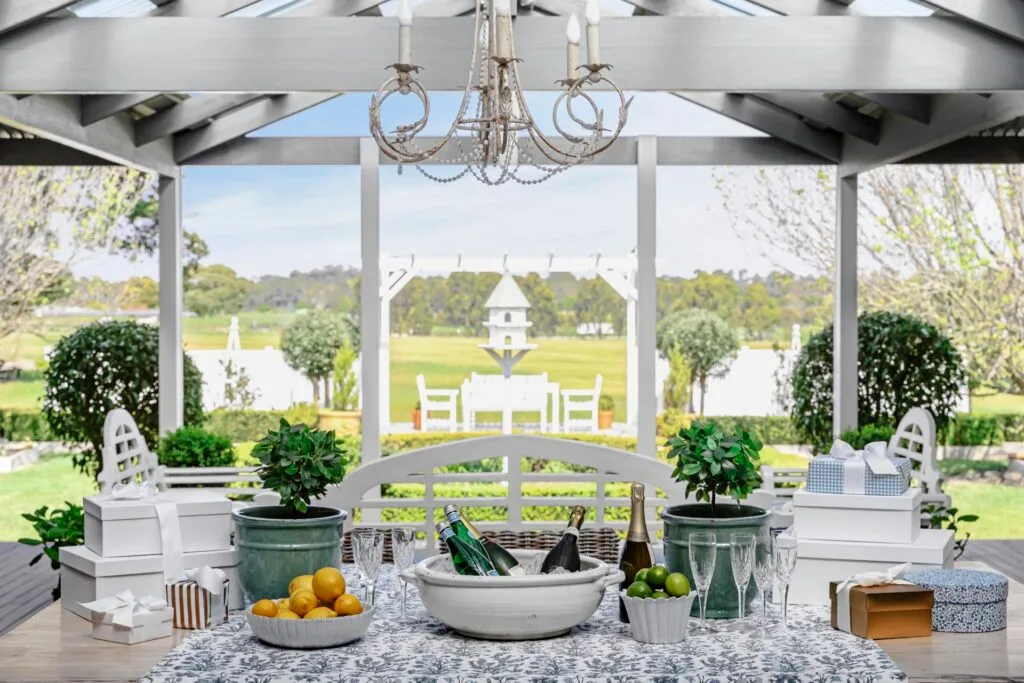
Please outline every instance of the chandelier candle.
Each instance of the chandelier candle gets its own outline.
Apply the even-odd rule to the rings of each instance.
[[[510,0],[492,0],[495,14],[496,24],[496,58],[507,60],[512,58],[511,36],[512,32],[511,23],[511,13]]]
[[[597,0],[587,0],[585,7],[585,15],[587,26],[587,37],[588,61],[589,65],[593,67],[601,64],[599,54],[599,35],[600,13],[599,5]]]
[[[413,15],[411,6],[409,0],[400,0],[398,13],[399,29],[399,64],[408,65],[412,64],[411,51],[411,30]]]
[[[566,33],[568,42],[567,45],[567,71],[566,80],[575,80],[578,76],[578,71],[580,64],[580,45],[581,33],[579,21],[574,13],[569,19]]]

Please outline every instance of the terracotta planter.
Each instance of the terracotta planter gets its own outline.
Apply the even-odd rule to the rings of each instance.
[[[598,411],[598,428],[601,430],[607,430],[612,428],[614,415],[614,411]]]
[[[324,431],[332,430],[339,434],[355,434],[361,432],[361,411],[339,411],[320,409],[318,413],[317,427]]]
[[[421,411],[418,409],[412,411],[411,417],[413,430],[416,431],[421,431]]]

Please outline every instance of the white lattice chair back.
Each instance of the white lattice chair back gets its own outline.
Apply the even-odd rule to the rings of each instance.
[[[915,475],[927,493],[941,493],[942,476],[937,466],[936,429],[934,418],[926,408],[916,407],[909,410],[901,420],[895,433],[890,439],[887,449],[889,455],[903,456],[921,465]]]
[[[125,409],[113,409],[107,416],[104,425],[104,442],[102,452],[102,468],[98,476],[102,493],[109,493],[116,484],[140,483],[148,481],[158,488],[163,488],[163,469],[159,464],[156,454],[150,451],[134,419]]]

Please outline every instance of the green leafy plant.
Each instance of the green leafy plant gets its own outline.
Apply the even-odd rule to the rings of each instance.
[[[699,413],[703,415],[708,378],[724,375],[737,355],[738,341],[735,330],[725,321],[713,312],[696,309],[690,309],[670,314],[658,324],[656,341],[658,350],[665,357],[671,359],[674,354],[679,354],[691,372],[691,385],[696,382],[701,390]]]
[[[599,411],[614,411],[615,407],[615,403],[613,398],[607,394],[600,394],[598,402],[598,407]]]
[[[258,397],[258,392],[251,384],[251,379],[244,366],[238,365],[230,358],[220,363],[225,376],[224,389],[224,398],[225,406],[231,409],[242,410],[251,409]]]
[[[953,417],[958,398],[967,380],[960,354],[949,338],[935,327],[912,316],[888,312],[862,313],[858,318],[858,424],[897,424],[909,409],[920,406],[927,408],[933,415],[940,433],[944,433]],[[833,438],[833,327],[829,326],[810,338],[802,350],[793,373],[792,418],[805,442],[824,450]]]
[[[231,440],[225,436],[211,433],[198,426],[185,426],[165,436],[161,440],[157,451],[160,464],[170,467],[225,467],[233,465],[235,456]]]
[[[22,538],[17,542],[30,546],[40,546],[42,551],[29,562],[29,566],[36,565],[45,555],[50,561],[51,568],[57,572],[60,568],[59,551],[61,547],[82,545],[84,541],[84,512],[82,507],[65,501],[65,507],[51,509],[45,505],[31,513],[25,513],[21,516],[31,523],[38,538]],[[54,600],[59,599],[61,589],[59,576],[58,583],[52,594]]]
[[[763,444],[750,432],[743,430],[733,433],[726,433],[713,421],[696,423],[679,431],[677,436],[670,438],[666,445],[670,448],[668,460],[677,459],[673,474],[677,481],[686,483],[684,490],[685,496],[694,491],[697,500],[711,502],[711,517],[716,517],[716,495],[732,496],[738,501],[743,499],[763,482],[758,470],[758,462]]]
[[[328,486],[339,483],[343,480],[347,463],[350,459],[349,441],[337,439],[333,431],[321,431],[302,424],[291,425],[282,417],[279,429],[270,432],[253,447],[252,455],[258,458],[261,466],[258,472],[264,488],[276,491],[281,497],[281,503],[294,518],[305,514],[312,499],[323,495]]]
[[[692,411],[692,373],[683,354],[677,351],[672,351],[667,354],[667,359],[669,363],[669,371],[664,381],[663,387],[664,405],[667,410]]]
[[[94,476],[100,468],[103,441],[103,427],[106,416],[113,408],[123,408],[132,415],[148,444],[156,444],[158,440],[159,342],[157,327],[123,319],[86,325],[58,341],[50,357],[50,365],[44,374],[45,386],[43,410],[55,437],[68,442],[87,445],[73,456],[75,467]],[[203,420],[202,401],[202,375],[186,353],[184,357],[184,424],[201,424]]]
[[[923,507],[923,513],[929,516],[930,528],[953,530],[955,537],[960,524],[975,522],[979,520],[979,515],[968,514],[960,515],[957,507],[949,508],[937,503],[931,503]],[[971,535],[969,531],[964,531],[964,538],[954,538],[954,561],[964,554]]]
[[[856,450],[863,450],[867,444],[878,441],[888,442],[895,432],[895,429],[889,425],[865,425],[853,430],[848,430],[842,433],[840,439],[846,442]]]
[[[311,382],[313,389],[313,401],[317,406],[321,405],[321,382],[325,382],[332,372],[335,357],[341,347],[351,341],[349,337],[349,329],[343,318],[329,311],[323,310],[311,310],[298,315],[283,331],[281,337],[281,348],[283,356],[288,366],[304,375]]]
[[[333,372],[333,383],[332,406],[334,410],[345,411],[354,410],[358,404],[358,379],[353,369],[354,363],[357,357],[357,352],[351,345],[345,344],[338,351],[334,359]]]

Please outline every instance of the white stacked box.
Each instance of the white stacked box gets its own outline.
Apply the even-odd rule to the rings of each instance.
[[[231,501],[224,496],[198,491],[160,492],[156,497],[139,500],[115,499],[109,495],[101,494],[84,497],[85,525],[85,546],[103,558],[157,555],[162,552],[162,536],[154,503],[174,503],[177,509],[183,553],[225,550],[231,548]]]
[[[115,595],[127,589],[137,596],[164,596],[164,559],[161,554],[127,557],[105,558],[82,546],[60,548],[62,607],[86,618],[91,618],[91,613],[79,604]],[[224,570],[230,580],[229,609],[241,609],[243,605],[238,569],[237,551],[233,546],[225,550],[183,553],[184,569],[191,569],[207,565]]]
[[[790,604],[829,604],[829,581],[844,579],[858,573],[870,571],[885,571],[896,565],[909,562],[916,568],[951,568],[955,532],[950,530],[922,529],[913,543],[880,543],[814,540],[802,538],[798,522],[796,529],[798,540],[798,558],[795,571],[790,584],[789,598]]]
[[[795,492],[793,496],[794,522],[798,539],[863,543],[913,544],[920,533],[922,491],[916,488],[911,488],[898,496],[854,495],[819,493],[812,493],[802,489]]]
[[[92,638],[130,645],[147,641],[171,636],[173,627],[173,611],[169,606],[162,609],[149,612],[145,614],[135,614],[132,618],[133,625],[129,628],[114,624],[110,614],[92,613],[93,624],[92,631]]]

